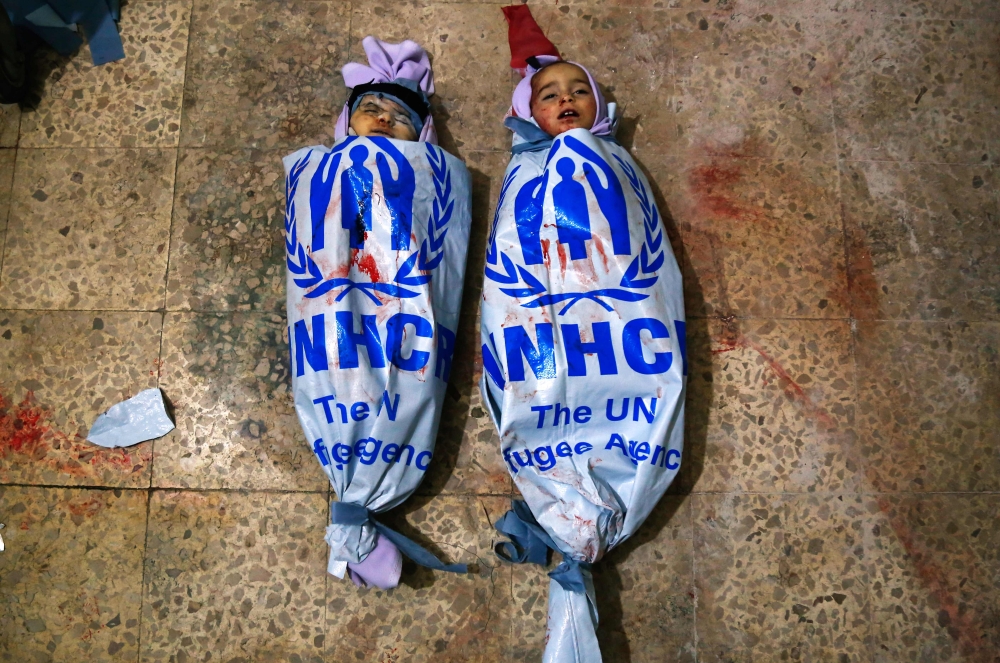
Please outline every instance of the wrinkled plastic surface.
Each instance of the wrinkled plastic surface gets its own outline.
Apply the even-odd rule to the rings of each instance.
[[[647,180],[625,149],[578,129],[560,135],[548,150],[515,154],[507,169],[487,249],[481,328],[484,371],[481,387],[500,436],[503,459],[532,513],[564,555],[590,564],[637,531],[680,469],[686,365],[681,277]],[[596,638],[592,583],[585,593],[567,591],[553,580],[550,585],[546,663],[595,663],[601,660]]]
[[[304,148],[285,158],[286,206],[287,307],[295,408],[309,444],[341,501],[361,505],[375,512],[385,511],[403,502],[420,484],[432,459],[443,399],[450,372],[459,315],[470,223],[471,188],[469,172],[462,163],[433,144],[348,136],[332,147]],[[326,538],[331,547],[328,571],[342,578],[348,563],[361,563],[377,543],[375,527],[369,523],[329,525]]]
[[[125,447],[163,436],[175,427],[167,413],[161,391],[155,388],[143,391],[131,398],[114,405],[106,412],[98,416],[88,433],[87,440],[92,443],[107,448]]]

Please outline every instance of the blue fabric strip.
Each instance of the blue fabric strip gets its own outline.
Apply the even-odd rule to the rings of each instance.
[[[548,550],[558,550],[551,538],[537,522],[526,503],[521,500],[513,500],[511,509],[496,524],[494,528],[510,537],[511,541],[498,543],[494,549],[497,556],[506,561],[513,563],[533,563],[545,566],[548,561]],[[591,574],[591,563],[579,562],[563,552],[563,561],[548,575],[568,591],[586,593],[585,574]]]
[[[549,148],[555,139],[535,124],[522,118],[514,117],[507,117],[504,121],[504,126],[514,132],[525,141],[511,147],[512,156],[527,152],[541,151]],[[620,144],[612,135],[604,135],[596,137],[615,144]]]
[[[125,58],[122,42],[115,22],[119,16],[119,0],[29,0],[2,0],[2,4],[8,11],[14,24],[32,30],[63,56],[69,56],[81,46],[83,40],[72,30],[36,24],[26,17],[44,7],[48,7],[66,24],[79,24],[82,28],[90,46],[93,63],[97,65]]]
[[[111,12],[104,0],[94,2],[82,18],[80,22],[88,41],[94,66],[118,60],[123,59],[125,55],[118,29]]]
[[[434,555],[406,536],[375,520],[372,512],[362,505],[338,502],[333,502],[331,510],[331,524],[360,525],[370,522],[380,534],[385,537],[398,548],[403,555],[417,564],[431,569],[464,574],[468,572],[467,565],[463,564],[445,564]]]

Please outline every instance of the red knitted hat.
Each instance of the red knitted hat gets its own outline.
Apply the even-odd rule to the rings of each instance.
[[[523,71],[527,66],[527,58],[542,55],[561,57],[556,47],[544,34],[535,21],[527,5],[502,6],[503,12],[508,23],[508,38],[511,55],[511,68]]]

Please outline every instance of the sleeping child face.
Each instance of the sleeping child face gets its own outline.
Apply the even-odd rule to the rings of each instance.
[[[409,111],[392,100],[370,94],[363,97],[355,110],[351,115],[349,125],[357,136],[381,136],[408,141],[416,141],[418,137],[410,117]]]
[[[597,111],[596,99],[586,73],[579,67],[569,63],[562,62],[547,66],[535,74],[531,80],[532,95],[530,107],[532,115],[539,127],[551,136],[555,136],[575,128],[591,128],[595,120]]]

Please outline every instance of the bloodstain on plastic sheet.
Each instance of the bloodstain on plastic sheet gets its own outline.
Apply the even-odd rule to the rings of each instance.
[[[124,475],[140,471],[151,459],[151,447],[142,447],[128,451],[121,449],[107,449],[90,444],[79,434],[70,435],[55,429],[48,423],[52,413],[35,401],[32,392],[28,392],[21,402],[16,405],[4,394],[0,392],[0,461],[9,461],[0,465],[34,463],[56,472],[78,477],[90,476],[95,471],[110,470]],[[0,476],[6,473],[0,469]]]
[[[366,274],[372,283],[380,282],[382,278],[374,257],[370,254],[363,254],[359,251],[355,251],[353,256],[352,263],[357,266],[358,270]]]

